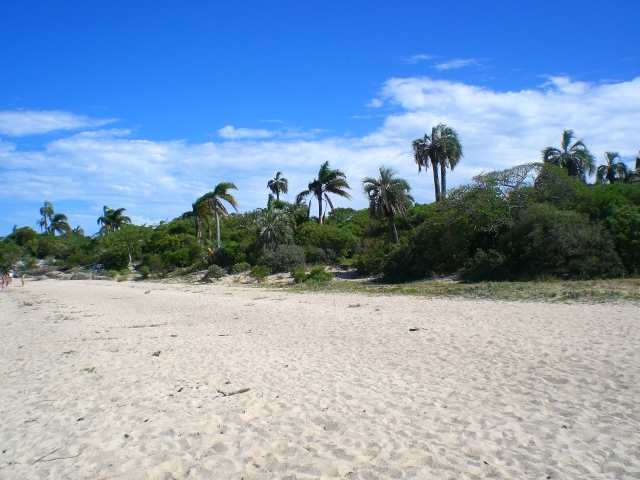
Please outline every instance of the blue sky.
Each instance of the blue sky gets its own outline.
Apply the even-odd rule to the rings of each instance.
[[[431,175],[417,174],[409,142],[442,121],[459,130],[466,157],[449,179],[452,186],[462,184],[481,171],[537,160],[542,147],[559,144],[562,128],[573,128],[600,160],[605,150],[617,150],[630,163],[640,147],[640,1],[610,2],[356,2],[160,2],[76,1],[0,2],[0,185],[0,236],[9,233],[14,224],[35,226],[41,202],[48,200],[88,232],[93,232],[103,205],[123,207],[138,224],[172,218],[189,209],[192,201],[221,181],[235,181],[241,211],[265,205],[267,180],[282,170],[294,193],[305,188],[325,159],[346,172],[354,190],[352,202],[338,201],[339,205],[360,208],[366,204],[359,187],[361,177],[374,175],[380,165],[393,166],[411,183],[418,202],[433,201]]]

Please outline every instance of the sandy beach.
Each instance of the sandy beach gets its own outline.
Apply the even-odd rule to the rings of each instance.
[[[598,305],[474,301],[346,294],[297,293],[226,284],[215,285],[46,280],[13,287],[0,296],[0,478],[138,479],[241,478],[248,479],[377,478],[640,478],[640,313],[637,306],[625,303]]]

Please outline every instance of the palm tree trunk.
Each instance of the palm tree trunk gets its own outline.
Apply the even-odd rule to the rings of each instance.
[[[316,195],[318,200],[319,224],[322,225],[322,195],[320,194],[321,195]]]
[[[446,188],[446,167],[444,163],[440,163],[441,179],[441,194],[440,192],[441,199],[445,200],[447,191]]]
[[[217,238],[217,248],[220,248],[221,244],[220,237],[220,226],[219,213],[216,209],[215,215],[216,213],[216,218]]]
[[[394,220],[394,216],[387,217],[389,226],[390,236],[391,241],[394,245],[399,243],[397,231]]]
[[[278,202],[279,200],[279,191],[280,190],[276,189],[276,195]]]
[[[441,200],[440,188],[440,184],[438,170],[438,164],[433,162],[432,161],[434,180],[435,198],[436,202],[437,202]]]

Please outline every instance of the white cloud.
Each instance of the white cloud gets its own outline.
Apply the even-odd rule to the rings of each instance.
[[[366,106],[374,108],[378,108],[382,106],[385,103],[381,100],[376,98],[372,99],[366,104]]]
[[[266,138],[274,136],[274,132],[262,129],[237,128],[237,129],[230,125],[228,125],[218,130],[218,134],[223,138],[233,140],[249,138]]]
[[[336,205],[363,208],[366,200],[360,193],[360,178],[373,175],[381,165],[392,166],[412,184],[414,196],[419,202],[433,201],[431,173],[418,175],[412,156],[411,141],[442,121],[458,130],[466,157],[448,177],[449,187],[467,183],[476,173],[539,160],[542,147],[559,145],[563,129],[573,129],[600,160],[605,150],[619,151],[626,161],[631,162],[640,147],[636,129],[640,122],[640,78],[620,83],[592,84],[555,77],[540,88],[501,92],[473,85],[421,77],[389,79],[382,88],[380,99],[398,108],[376,130],[362,137],[327,136],[320,138],[295,138],[279,132],[278,137],[192,144],[182,141],[164,142],[130,139],[126,130],[114,129],[80,133],[47,143],[41,151],[23,150],[12,144],[0,143],[0,207],[6,232],[16,223],[23,224],[31,219],[7,217],[8,212],[19,211],[8,206],[28,202],[81,200],[84,206],[76,211],[65,211],[74,225],[80,222],[89,232],[97,226],[75,219],[88,214],[99,215],[103,205],[126,208],[130,216],[152,221],[175,217],[188,209],[195,198],[212,189],[219,181],[233,181],[240,188],[236,195],[242,211],[264,206],[268,192],[266,182],[281,170],[290,181],[290,200],[314,178],[321,163],[326,160],[346,173],[353,189],[353,202],[336,198]]]
[[[82,115],[77,115],[70,112],[62,111],[19,111],[0,111],[0,133],[14,137],[46,133],[59,130],[76,130],[87,128],[100,126],[118,121],[115,119],[95,119]]]
[[[410,57],[406,58],[403,59],[404,62],[408,64],[414,64],[419,62],[422,61],[428,60],[433,58],[433,55],[419,54],[418,55],[414,55]]]
[[[474,59],[454,59],[449,61],[438,63],[434,67],[439,70],[447,70],[456,69],[469,66],[475,66],[480,65],[478,61]]]

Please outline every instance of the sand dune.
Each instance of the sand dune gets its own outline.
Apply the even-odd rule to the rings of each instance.
[[[0,479],[50,478],[290,478],[640,478],[640,347],[639,308],[631,304],[605,305],[483,302],[355,295],[297,294],[240,286],[46,280],[15,287],[0,296]]]

